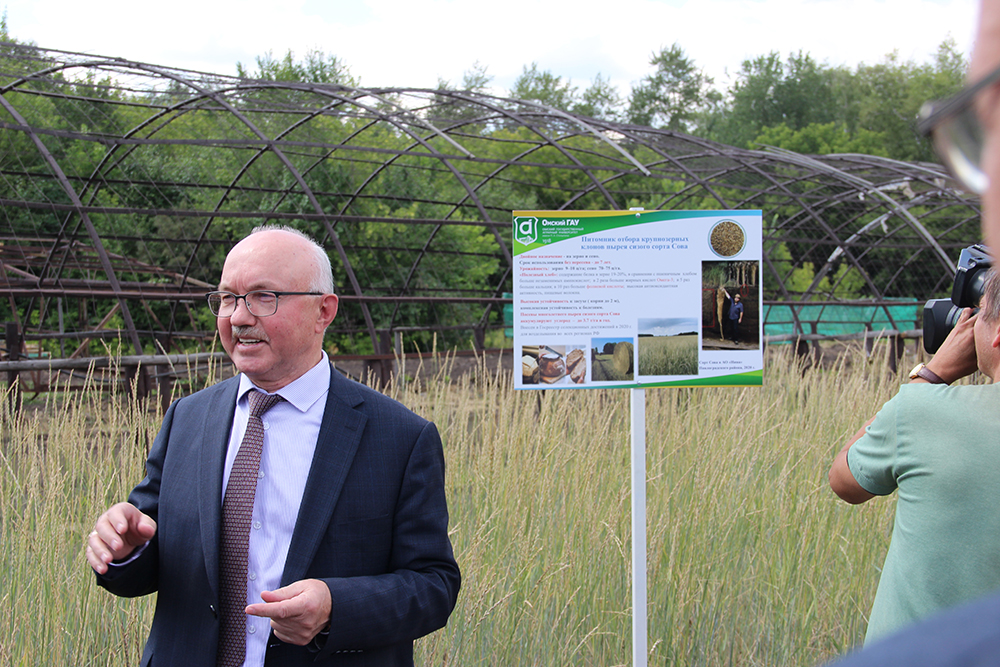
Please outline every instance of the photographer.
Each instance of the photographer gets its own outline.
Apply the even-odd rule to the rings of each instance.
[[[985,281],[978,315],[966,309],[938,352],[927,365],[918,365],[910,375],[911,380],[838,452],[829,474],[830,486],[839,497],[852,504],[864,503],[877,495],[887,495],[899,489],[893,533],[870,616],[865,644],[935,612],[984,594],[1000,586],[1000,447],[996,441],[1000,426],[1000,384],[950,387],[951,382],[978,370],[991,378],[1000,378],[1000,279],[991,269]]]
[[[892,541],[876,598],[889,595],[890,568],[915,571],[917,555],[904,552],[911,542],[935,547],[942,552],[941,561],[930,564],[932,573],[918,572],[905,587],[945,590],[936,607],[954,604],[953,589],[960,588],[963,598],[983,596],[999,586],[1000,533],[997,527],[1000,468],[996,461],[997,441],[998,385],[956,388],[959,396],[971,399],[944,415],[938,408],[927,414],[912,414],[909,423],[897,417],[895,425],[926,440],[937,439],[936,455],[919,468],[895,477],[900,490]],[[919,130],[933,136],[939,154],[962,185],[981,196],[983,233],[988,247],[1000,248],[1000,46],[1000,3],[981,0],[977,32],[968,75],[969,87],[943,103],[930,105]],[[840,667],[950,667],[1000,664],[1000,594],[996,594],[926,618],[903,631],[872,643],[836,664]],[[961,374],[963,355],[955,353],[968,348],[973,338],[979,369],[993,368],[986,373],[996,380],[998,341],[996,279],[988,280],[979,315],[971,320],[966,312],[929,366],[937,375]],[[850,502],[863,502],[872,495],[855,479],[855,446],[863,446],[867,435],[858,437],[839,454],[830,475],[831,487]],[[922,506],[916,506],[909,487],[938,481],[953,469],[954,487]],[[930,395],[950,395],[952,390],[944,386],[920,387],[904,387],[899,396],[925,390]],[[937,535],[919,521],[923,514],[937,514],[946,532]],[[872,611],[868,638],[886,631],[875,629],[877,607]],[[913,616],[926,616],[931,610],[921,610]],[[873,424],[882,422],[882,410]]]
[[[905,386],[839,452],[830,471],[830,486],[844,501],[857,504],[899,488],[893,533],[870,617],[865,648],[836,663],[837,667],[951,667],[1000,664],[1000,593],[977,599],[1000,588],[1000,448],[996,438],[1000,423],[1000,384],[950,387],[946,384],[977,369],[996,381],[1000,367],[1000,278],[989,270],[976,316],[966,308],[936,355],[926,366],[913,369],[910,385]]]

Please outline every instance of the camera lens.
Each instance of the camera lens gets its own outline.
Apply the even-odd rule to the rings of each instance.
[[[935,354],[940,347],[957,320],[956,312],[960,314],[961,310],[955,306],[951,299],[935,299],[927,302],[924,307],[923,316],[923,343],[925,351],[930,354]]]
[[[930,354],[936,353],[947,336],[957,323],[964,309],[954,305],[951,299],[935,299],[927,302],[924,307],[923,316],[923,342],[925,351]],[[977,313],[979,308],[974,308],[972,313]]]

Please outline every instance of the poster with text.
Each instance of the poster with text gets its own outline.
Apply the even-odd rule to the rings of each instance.
[[[762,256],[762,214],[760,210],[730,211],[513,211],[514,281],[514,355],[521,360],[521,374],[514,373],[516,389],[683,386],[743,386],[763,384],[761,260]]]

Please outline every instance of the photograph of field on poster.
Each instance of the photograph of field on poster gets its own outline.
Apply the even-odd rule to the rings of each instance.
[[[638,319],[638,376],[692,376],[698,374],[699,351],[698,346],[698,321],[694,318],[655,318],[655,319]]]
[[[593,382],[633,381],[634,377],[634,338],[592,338],[592,369],[591,374]]]

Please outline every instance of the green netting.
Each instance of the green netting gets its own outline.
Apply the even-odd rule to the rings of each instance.
[[[915,299],[893,299],[901,305],[807,305],[796,307],[803,329],[800,333],[827,335],[831,336],[861,333],[867,330],[903,330],[916,329],[922,326],[922,304]],[[797,333],[791,306],[781,305],[764,306],[764,336],[790,335]]]

